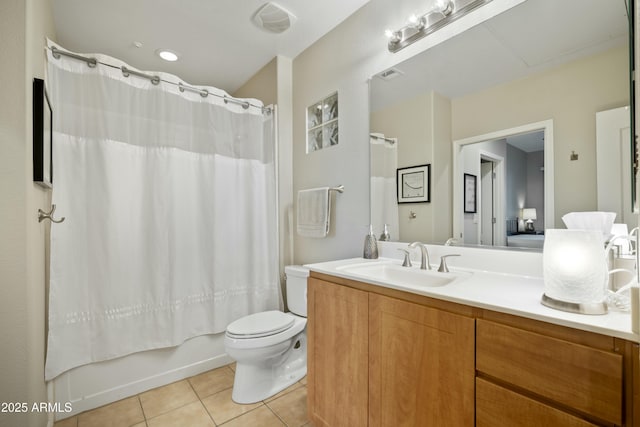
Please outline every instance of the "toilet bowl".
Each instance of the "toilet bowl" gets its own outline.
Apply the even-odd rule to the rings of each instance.
[[[292,311],[287,313],[275,310],[262,312],[249,315],[232,322],[227,328],[224,341],[227,354],[236,361],[236,365],[232,398],[237,403],[245,404],[258,402],[274,395],[298,381],[306,375],[307,366],[306,315],[306,283],[309,270],[300,266],[287,266],[285,269],[288,307]]]

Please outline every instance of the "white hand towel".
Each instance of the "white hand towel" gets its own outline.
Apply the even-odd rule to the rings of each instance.
[[[330,223],[330,200],[329,187],[323,187],[306,190],[302,190],[298,192],[297,205],[298,205],[297,214],[297,231],[298,235],[305,237],[323,238],[328,235]]]

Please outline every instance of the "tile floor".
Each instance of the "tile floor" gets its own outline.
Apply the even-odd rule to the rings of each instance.
[[[75,416],[55,423],[54,427],[166,427],[172,426],[189,427],[209,427],[213,426],[236,427],[309,427],[313,425],[307,420],[306,402],[307,392],[306,377],[275,396],[258,403],[249,405],[240,405],[233,402],[231,396],[234,374],[234,365],[228,365],[161,387],[140,394]]]

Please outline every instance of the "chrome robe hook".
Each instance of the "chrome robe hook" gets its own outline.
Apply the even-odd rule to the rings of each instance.
[[[66,217],[62,217],[58,220],[57,220],[53,218],[53,214],[56,208],[56,204],[52,204],[51,207],[51,211],[47,213],[42,210],[43,209],[38,209],[38,222],[42,222],[43,220],[48,219],[52,221],[50,222],[56,223],[60,223],[64,221]]]

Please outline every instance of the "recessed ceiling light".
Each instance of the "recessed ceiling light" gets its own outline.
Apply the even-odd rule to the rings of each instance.
[[[164,49],[160,49],[156,50],[157,55],[164,60],[171,62],[177,61],[179,57],[177,53],[170,50]]]

